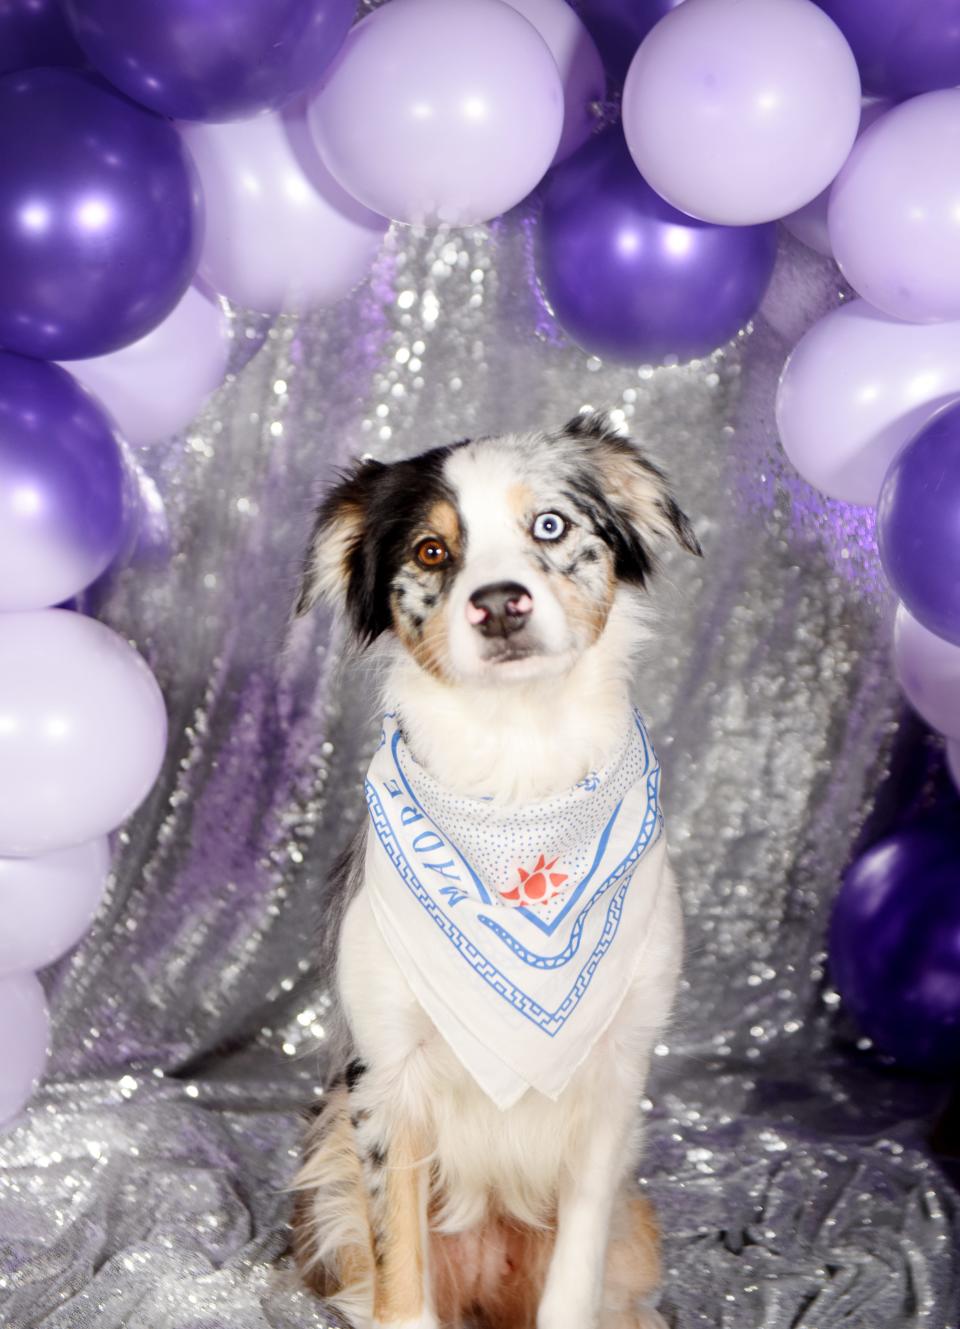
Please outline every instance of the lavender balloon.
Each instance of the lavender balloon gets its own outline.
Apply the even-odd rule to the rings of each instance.
[[[877,524],[879,551],[884,571],[895,593],[914,617],[933,634],[960,646],[960,404],[945,408],[897,455],[883,484],[878,507]]]
[[[230,344],[228,317],[217,298],[191,285],[173,311],[154,329],[138,341],[106,356],[67,362],[66,367],[75,378],[97,396],[110,413],[129,445],[149,444],[179,432],[193,419],[208,396],[221,384],[226,373]]]
[[[105,354],[142,337],[166,317],[184,293],[195,271],[202,231],[201,199],[191,162],[173,127],[105,87],[95,77],[70,70],[37,69],[0,78],[0,345],[39,358],[70,359]]]
[[[128,490],[119,446],[112,425],[96,401],[63,370],[55,366],[0,351],[0,611],[44,607],[71,598],[98,577],[120,551],[128,521]]]
[[[554,159],[555,163],[564,160],[587,140],[599,123],[591,106],[604,98],[606,85],[603,65],[597,48],[580,18],[565,0],[508,0],[509,5],[526,18],[537,30],[547,45],[557,65],[563,85],[564,115],[562,134]]]
[[[536,186],[555,156],[563,127],[563,90],[558,69],[545,43],[529,22],[502,0],[456,0],[455,19],[448,0],[394,0],[370,14],[351,31],[310,111],[311,128],[324,162],[341,186],[375,212],[403,221],[465,225],[487,220],[515,206]]]
[[[684,0],[582,0],[579,9],[587,28],[597,45],[608,73],[618,82],[622,83],[635,52],[648,33],[662,17]]]
[[[62,9],[61,0],[4,0],[0,6],[0,74],[41,66],[74,66],[84,63],[84,58],[73,36]]]
[[[107,839],[102,837],[89,843],[33,858],[0,858],[0,975],[42,968],[61,956],[77,942],[86,930],[102,898],[110,866],[110,851]]]
[[[119,825],[147,795],[162,765],[166,735],[165,707],[159,688],[146,663],[122,638],[101,623],[65,610],[0,614],[0,854],[10,856],[39,855],[96,838]]]
[[[246,116],[264,108],[279,106],[316,81],[341,45],[355,13],[355,0],[193,0],[169,0],[132,3],[128,0],[65,0],[77,37],[93,65],[130,97],[164,115],[177,118],[219,121]]]
[[[846,0],[816,0],[839,26],[854,52],[865,88],[871,92],[899,99],[960,84],[960,0]]]
[[[828,206],[832,183],[807,204],[782,218],[783,226],[803,244],[826,257],[833,257],[828,225]],[[892,106],[888,100],[864,98],[862,105],[857,139]]]
[[[825,315],[802,337],[786,363],[777,392],[776,415],[781,442],[789,458],[804,479],[827,494],[848,503],[876,505],[887,469],[898,452],[943,406],[960,397],[960,322],[919,326],[892,319],[860,300],[854,300]]]
[[[900,604],[897,611],[894,634],[894,661],[897,677],[910,704],[927,723],[943,734],[960,739],[960,647],[944,640],[927,630]]]
[[[856,145],[833,187],[827,212],[832,249],[845,277],[866,300],[893,317],[919,322],[960,318],[960,206],[960,89],[929,93],[894,108],[873,125]]]
[[[306,125],[306,108],[302,99],[283,112],[262,114],[248,121],[225,124],[184,126],[183,133],[200,173],[207,205],[207,227],[200,267],[209,284],[240,305],[268,313],[332,304],[343,297],[367,275],[388,223],[345,192],[321,162]]]
[[[42,987],[33,974],[22,973],[0,977],[0,1095],[0,1125],[9,1121],[19,1113],[32,1094],[43,1073],[47,1058],[50,1033],[48,1009]]]
[[[904,828],[870,848],[848,870],[834,908],[829,943],[831,976],[849,1011],[878,1048],[906,1067],[935,1072],[955,1070],[960,1062],[960,835],[956,827],[933,821]]]
[[[775,227],[729,228],[700,223],[667,205],[638,174],[617,128],[589,143],[554,172],[544,188],[538,247],[539,272],[544,294],[562,327],[586,351],[633,363],[661,361],[670,356],[686,359],[708,352],[732,338],[755,312],[771,275],[776,251]]]
[[[717,223],[741,225],[778,219],[813,199],[836,175],[853,146],[860,117],[860,87],[855,61],[838,28],[809,0],[686,0],[654,27],[634,57],[624,86],[623,123],[630,150],[640,172],[661,195],[684,212]]]

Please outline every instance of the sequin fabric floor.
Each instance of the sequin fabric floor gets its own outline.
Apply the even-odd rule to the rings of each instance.
[[[427,236],[391,233],[369,283],[336,310],[292,321],[236,316],[232,377],[192,429],[137,456],[163,502],[136,561],[88,597],[88,605],[140,647],[164,686],[172,725],[168,762],[150,799],[120,835],[109,896],[85,942],[45,976],[55,1021],[51,1073],[26,1113],[0,1139],[0,1322],[9,1329],[307,1329],[335,1318],[298,1289],[287,1257],[290,1178],[297,1162],[301,1108],[324,1085],[328,975],[315,968],[324,934],[324,874],[361,816],[360,780],[374,735],[374,669],[343,658],[342,641],[323,614],[287,628],[314,499],[348,457],[367,452],[388,459],[457,437],[562,421],[584,406],[606,407],[647,442],[669,471],[707,551],[703,562],[671,557],[660,584],[661,631],[637,677],[636,695],[662,756],[667,823],[685,898],[690,942],[678,1020],[654,1058],[643,1181],[658,1203],[666,1235],[663,1314],[676,1329],[946,1329],[959,1323],[955,1197],[924,1146],[933,1094],[874,1065],[843,1028],[824,970],[824,924],[831,899],[886,765],[901,714],[888,663],[889,618],[867,513],[822,500],[793,476],[777,449],[771,411],[776,377],[790,343],[839,297],[833,269],[787,240],[755,331],[708,361],[654,371],[598,363],[564,341],[532,283],[532,215],[522,212],[485,229]]]

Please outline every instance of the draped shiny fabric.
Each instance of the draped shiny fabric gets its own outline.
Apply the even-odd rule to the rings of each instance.
[[[774,281],[754,331],[707,361],[655,370],[598,363],[567,343],[538,296],[532,270],[533,215],[529,208],[486,228],[421,236],[400,228],[388,235],[370,282],[334,310],[273,324],[237,313],[232,376],[186,436],[138,453],[145,488],[159,495],[138,559],[88,596],[87,605],[140,647],[164,687],[172,723],[168,759],[153,794],[119,836],[109,897],[82,945],[45,975],[55,1021],[51,1072],[27,1111],[0,1139],[0,1322],[11,1328],[304,1329],[336,1320],[297,1286],[288,1257],[289,1182],[297,1164],[302,1108],[324,1085],[329,1009],[324,882],[331,861],[364,814],[361,778],[377,731],[376,665],[357,662],[324,612],[288,626],[315,498],[349,457],[368,452],[387,460],[456,437],[562,422],[584,405],[610,408],[664,463],[705,547],[704,561],[669,555],[656,592],[660,629],[636,679],[636,696],[663,761],[663,805],[688,917],[688,956],[677,1018],[653,1060],[642,1180],[658,1204],[665,1233],[664,1314],[671,1325],[758,1329],[946,1329],[959,1321],[954,1195],[924,1145],[936,1091],[882,1068],[844,1024],[824,970],[824,930],[831,899],[886,768],[902,711],[888,660],[891,608],[879,574],[869,513],[824,500],[796,478],[778,449],[772,415],[775,380],[791,342],[839,297],[832,267],[784,237]]]

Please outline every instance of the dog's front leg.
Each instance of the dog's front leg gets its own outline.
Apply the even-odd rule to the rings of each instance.
[[[601,1302],[612,1211],[620,1184],[634,1152],[632,1146],[633,1096],[614,1092],[606,1095],[561,1183],[558,1200],[556,1241],[537,1317],[537,1329],[590,1329],[597,1324]]]
[[[350,1095],[350,1107],[365,1184],[375,1263],[372,1314],[373,1329],[438,1329],[429,1284],[427,1221],[430,1142],[429,1099],[422,1078],[422,1046],[426,1029],[423,1017],[377,929],[363,891],[352,903],[342,927],[338,983],[358,1055]]]

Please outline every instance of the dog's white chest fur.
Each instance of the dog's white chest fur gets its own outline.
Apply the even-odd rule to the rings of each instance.
[[[682,953],[682,923],[677,893],[668,871],[650,927],[645,960],[615,1018],[556,1102],[531,1089],[510,1109],[500,1111],[458,1060],[420,1006],[385,943],[371,909],[367,889],[362,889],[350,906],[342,928],[338,979],[341,999],[359,1050],[373,1067],[384,1067],[394,1087],[397,1117],[420,1117],[429,1110],[435,1147],[432,1157],[445,1206],[435,1225],[447,1231],[464,1231],[482,1220],[493,1192],[499,1206],[521,1221],[536,1224],[548,1221],[564,1169],[574,1166],[588,1140],[603,1131],[610,1116],[610,1099],[618,1100],[617,1120],[626,1115],[634,1120],[653,1045],[669,1014]]]

